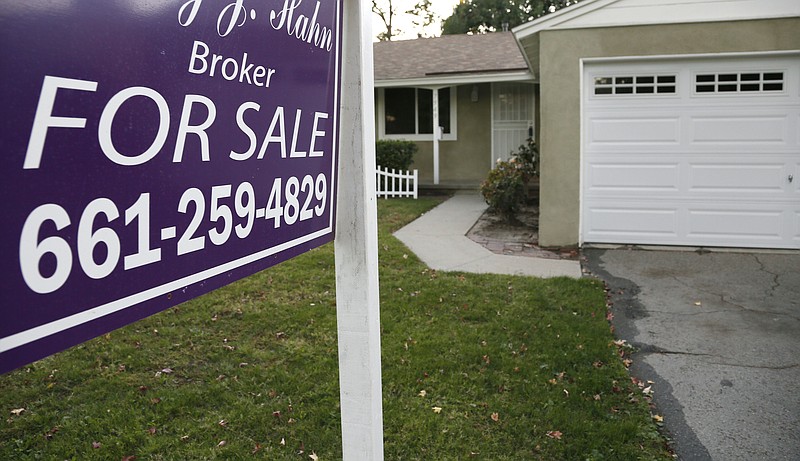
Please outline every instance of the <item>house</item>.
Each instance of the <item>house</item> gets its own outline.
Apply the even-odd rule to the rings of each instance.
[[[524,54],[536,95],[533,123],[540,152],[540,216],[539,243],[544,246],[565,246],[597,243],[800,249],[800,2],[793,0],[586,0],[515,28],[512,33]]]
[[[535,121],[533,75],[512,33],[501,32],[487,35],[450,35],[434,38],[392,42],[379,42],[374,44],[376,128],[377,139],[401,139],[417,141],[419,148],[413,166],[419,170],[421,186],[432,187],[475,189],[486,176],[497,158],[506,158],[523,143]],[[434,130],[433,120],[437,120],[440,130]]]

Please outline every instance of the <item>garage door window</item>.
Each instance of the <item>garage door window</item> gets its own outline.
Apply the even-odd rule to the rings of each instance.
[[[595,77],[594,82],[594,94],[599,96],[608,95],[633,95],[676,94],[676,75],[624,75],[622,76],[607,76]]]
[[[696,93],[709,93],[713,94],[720,93],[746,93],[769,92],[782,92],[784,89],[784,72],[747,72],[727,73],[707,73],[697,74],[695,78],[695,89]]]

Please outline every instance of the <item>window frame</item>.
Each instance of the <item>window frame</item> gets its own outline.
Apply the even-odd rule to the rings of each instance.
[[[700,71],[692,72],[693,97],[713,97],[786,96],[787,92],[788,78],[787,79],[788,69],[761,69]],[[773,85],[780,85],[780,88],[766,88]],[[776,78],[779,73],[780,78]],[[758,77],[753,80],[753,76]]]
[[[421,134],[417,133],[413,134],[387,134],[385,121],[386,113],[385,88],[378,88],[376,101],[378,110],[377,111],[378,139],[395,140],[426,141],[431,141],[433,137],[433,133]],[[419,90],[428,90],[437,91],[441,89],[449,89],[450,93],[450,133],[443,133],[442,137],[440,141],[457,141],[457,87],[455,86],[434,89],[423,87],[397,87],[400,88],[413,88],[415,91],[415,130],[420,130],[417,125],[419,117],[419,106],[417,94]]]
[[[632,72],[615,74],[607,73],[593,75],[591,83],[591,98],[612,98],[616,97],[633,98],[648,98],[653,97],[664,98],[675,97],[680,93],[678,72],[666,72],[650,73]]]

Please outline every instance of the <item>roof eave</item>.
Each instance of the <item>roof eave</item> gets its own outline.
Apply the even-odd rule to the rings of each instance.
[[[484,73],[476,74],[441,75],[435,76],[401,79],[375,79],[375,88],[404,87],[443,87],[467,84],[501,82],[517,82],[526,81],[531,83],[535,83],[535,76],[528,70],[521,70],[517,71]]]
[[[544,30],[558,25],[564,22],[589,13],[619,0],[584,0],[574,5],[558,10],[553,13],[547,14],[533,21],[523,24],[512,29],[513,34],[518,41]]]
[[[512,29],[515,37],[519,43],[526,38],[545,30],[564,29],[607,28],[633,26],[641,26],[675,24],[687,23],[692,24],[727,21],[738,21],[758,19],[773,19],[793,17],[797,17],[797,9],[786,11],[787,10],[772,11],[766,8],[747,15],[722,16],[713,18],[705,17],[677,17],[670,15],[641,18],[633,21],[629,18],[622,18],[618,21],[612,21],[600,24],[582,25],[570,24],[571,21],[592,13],[607,6],[622,1],[620,0],[583,0],[578,3],[541,17],[533,21],[523,24]],[[661,2],[667,4],[670,2]],[[797,6],[796,2],[793,6]]]

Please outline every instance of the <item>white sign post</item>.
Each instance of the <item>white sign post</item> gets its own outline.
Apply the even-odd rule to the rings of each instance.
[[[356,0],[345,0],[343,22],[341,106],[339,180],[335,235],[336,286],[340,389],[343,455],[344,460],[383,460],[383,427],[379,307],[377,218],[375,186],[374,84],[370,13],[367,2]]]

